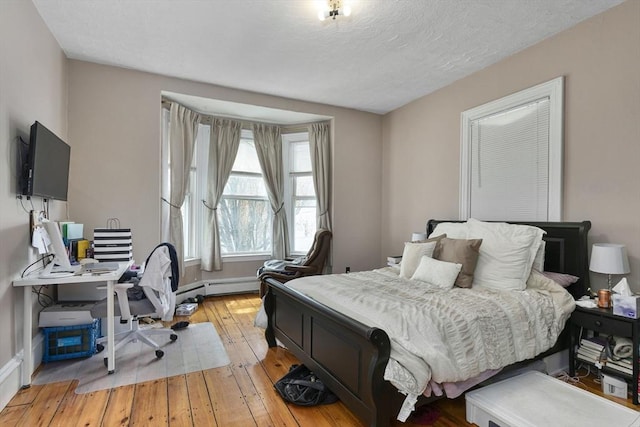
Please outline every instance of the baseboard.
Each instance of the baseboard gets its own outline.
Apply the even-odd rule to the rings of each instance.
[[[23,364],[23,350],[16,354],[10,361],[0,368],[0,411],[2,411],[19,390],[22,386],[22,376],[21,376]],[[34,370],[41,363],[43,352],[43,333],[38,333],[33,339],[33,352]]]
[[[214,295],[232,294],[237,293],[258,292],[259,288],[259,281],[255,276],[245,277],[224,279],[212,280],[207,280],[196,282],[180,287],[176,294],[176,304],[182,303],[185,299],[195,297],[199,295],[209,296]]]
[[[22,351],[20,354],[14,357],[0,369],[0,411],[4,409],[9,402],[21,387],[21,377]]]

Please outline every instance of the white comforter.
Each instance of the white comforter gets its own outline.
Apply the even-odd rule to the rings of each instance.
[[[575,304],[570,294],[557,284],[538,273],[532,272],[525,291],[499,291],[483,289],[466,289],[456,288],[446,291],[439,290],[427,283],[400,278],[396,269],[386,268],[377,270],[328,276],[310,276],[290,281],[286,285],[369,326],[378,327],[386,331],[391,341],[391,355],[384,376],[408,397],[397,419],[404,421],[413,409],[418,396],[423,393],[430,379],[440,383],[466,380],[487,370],[499,368],[531,358],[553,346]]]

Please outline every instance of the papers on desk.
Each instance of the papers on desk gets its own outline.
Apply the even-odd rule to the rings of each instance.
[[[93,263],[89,263],[83,264],[80,273],[88,273],[109,272],[118,270],[119,266],[119,262],[97,262]]]
[[[576,305],[577,305],[584,308],[595,308],[598,306],[597,305],[594,299],[589,299],[585,300],[579,300],[575,301]]]

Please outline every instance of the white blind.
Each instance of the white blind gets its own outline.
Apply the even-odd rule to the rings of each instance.
[[[549,208],[549,110],[549,98],[547,97],[471,121],[470,217],[486,220],[498,220],[547,221]]]

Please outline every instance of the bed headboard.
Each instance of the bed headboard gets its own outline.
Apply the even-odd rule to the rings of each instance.
[[[545,257],[545,270],[555,272],[570,274],[581,278],[566,289],[577,299],[586,294],[589,287],[588,252],[588,244],[587,239],[591,224],[590,220],[581,222],[508,222],[514,224],[522,224],[535,226],[547,231],[543,238],[546,242]],[[431,233],[439,222],[466,222],[458,220],[432,220],[427,221],[427,234]]]

